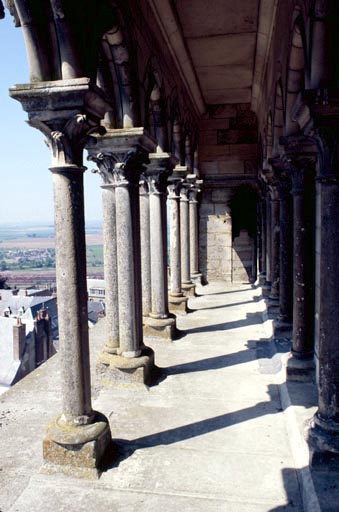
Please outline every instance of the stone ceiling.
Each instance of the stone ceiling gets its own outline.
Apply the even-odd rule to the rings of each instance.
[[[259,4],[261,0],[214,0],[210,2],[203,0],[175,0],[175,5],[184,40],[189,51],[200,86],[204,100],[208,104],[217,104],[247,102],[251,101],[254,65],[256,52]]]

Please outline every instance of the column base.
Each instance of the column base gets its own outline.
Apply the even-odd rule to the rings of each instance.
[[[177,333],[176,324],[176,320],[174,316],[169,318],[157,319],[150,317],[144,317],[144,335],[147,337],[154,338],[166,341],[173,341],[175,338]]]
[[[286,365],[286,369],[287,379],[290,381],[313,382],[315,378],[315,364],[313,358],[304,359],[300,359],[294,356],[293,353],[290,353]]]
[[[143,347],[140,357],[125,357],[102,352],[97,361],[96,371],[102,384],[109,386],[120,383],[127,384],[141,384],[150,385],[153,379],[155,372],[154,357],[154,353],[152,349],[148,347]]]
[[[186,283],[182,284],[182,290],[186,297],[195,297],[196,295],[195,291],[196,287],[196,285],[192,283]]]
[[[179,296],[174,296],[170,294],[169,295],[169,309],[171,313],[178,314],[187,314],[189,311],[187,304],[188,300],[188,297],[184,296],[185,295]]]
[[[191,277],[192,282],[197,285],[202,285],[202,273],[195,273],[197,274],[192,274]]]
[[[101,466],[104,458],[107,454],[108,450],[112,448],[111,434],[109,424],[107,418],[99,412],[95,412],[94,422],[90,424],[77,426],[63,425],[58,418],[50,423],[47,427],[46,432],[46,436],[43,442],[43,453],[44,463],[40,471],[43,473],[62,473],[76,477],[92,479],[98,479],[102,471]]]
[[[305,437],[309,447],[310,454],[309,463],[313,468],[326,469],[337,471],[339,470],[339,424],[335,422],[327,422],[319,418],[317,412],[311,419],[306,422],[305,427]]]
[[[274,337],[278,338],[281,337],[285,337],[292,338],[292,334],[293,330],[292,322],[289,321],[282,316],[278,316],[278,318],[274,320],[273,324],[274,336]]]
[[[266,281],[266,272],[262,272],[264,273],[260,273],[259,277],[258,282],[260,286],[264,286],[264,285]]]
[[[280,310],[279,300],[280,299],[269,296],[267,300],[267,310],[269,314],[278,315]]]
[[[262,293],[264,297],[268,297],[270,295],[271,289],[271,282],[266,280],[262,286]]]

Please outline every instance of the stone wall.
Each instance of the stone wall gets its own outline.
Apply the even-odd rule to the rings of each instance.
[[[200,212],[200,268],[206,280],[223,279],[228,282],[232,282],[232,222],[229,201],[233,190],[238,186],[255,182],[257,169],[257,128],[256,117],[250,109],[250,104],[231,104],[227,105],[210,106],[207,114],[200,124],[199,141],[199,168],[201,177],[204,181]],[[249,246],[244,250],[252,250]]]
[[[202,199],[200,206],[200,269],[204,277],[205,281],[217,279],[222,279],[231,283],[232,265],[232,222],[229,208],[226,205],[230,191],[226,189],[220,189],[218,190],[206,190],[203,192]]]

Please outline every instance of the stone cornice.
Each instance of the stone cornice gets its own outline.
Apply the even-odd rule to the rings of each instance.
[[[260,4],[258,26],[256,51],[252,89],[252,93],[251,108],[254,112],[258,112],[261,103],[263,88],[263,84],[266,74],[267,65],[270,51],[277,8],[279,0],[261,0]]]

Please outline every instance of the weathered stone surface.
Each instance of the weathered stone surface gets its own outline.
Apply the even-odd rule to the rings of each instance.
[[[188,308],[187,304],[188,300],[188,297],[184,296],[179,297],[181,296],[175,297],[170,294],[169,297],[169,309],[171,313],[178,314],[187,314],[188,312]]]
[[[154,338],[160,339],[166,341],[173,341],[175,338],[177,333],[176,324],[176,319],[169,316],[168,318],[161,319],[157,319],[149,317],[144,317],[144,333],[145,337]]]
[[[103,353],[98,357],[97,364],[97,374],[102,386],[110,386],[120,384],[145,384],[147,385],[151,383],[155,372],[154,359],[154,351],[148,347],[144,347],[139,357],[133,358],[120,357],[115,355],[111,355]]]
[[[96,478],[100,476],[102,460],[106,453],[111,447],[111,435],[108,420],[101,413],[95,413],[95,418],[93,423],[86,425],[72,426],[61,423],[60,418],[52,422],[47,426],[46,435],[43,444],[43,455],[45,462],[41,471],[51,473],[60,472],[78,477],[89,478]]]

